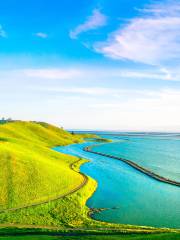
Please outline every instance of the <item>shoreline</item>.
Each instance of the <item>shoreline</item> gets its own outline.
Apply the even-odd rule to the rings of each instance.
[[[161,182],[173,185],[179,187],[180,187],[180,182],[175,181],[161,176],[145,168],[144,168],[130,160],[119,157],[114,156],[107,154],[99,152],[97,152],[91,149],[95,146],[97,146],[100,144],[95,144],[97,145],[94,145],[83,148],[84,151],[92,153],[106,157],[108,157],[114,159],[119,160],[127,164],[137,170],[154,179]]]

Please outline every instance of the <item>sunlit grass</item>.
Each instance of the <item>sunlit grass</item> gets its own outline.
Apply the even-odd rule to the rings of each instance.
[[[68,133],[61,129],[48,125],[29,122],[14,122],[12,123],[8,123],[0,126],[0,206],[0,210],[8,208],[12,208],[37,202],[44,201],[48,199],[65,193],[78,186],[83,180],[82,176],[71,169],[70,169],[69,165],[75,161],[77,161],[77,158],[58,153],[49,149],[49,146],[70,144],[76,142],[81,141],[81,139]]]

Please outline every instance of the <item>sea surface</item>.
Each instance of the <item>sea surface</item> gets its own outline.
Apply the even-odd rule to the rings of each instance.
[[[104,221],[116,223],[130,224],[159,227],[165,227],[180,228],[180,187],[175,186],[155,180],[122,162],[118,160],[83,151],[83,147],[93,145],[93,150],[104,153],[110,154],[115,156],[122,157],[135,162],[142,166],[147,168],[163,176],[180,182],[179,168],[180,170],[180,138],[178,134],[150,134],[140,133],[136,134],[128,133],[102,133],[98,132],[99,136],[113,140],[111,143],[100,144],[94,147],[95,142],[88,142],[81,144],[75,144],[63,147],[56,147],[54,150],[76,156],[83,157],[92,161],[81,166],[81,171],[95,179],[98,183],[97,189],[93,196],[88,200],[87,205],[91,208],[107,208],[108,210],[93,214],[93,218]]]
[[[93,150],[103,153],[112,155],[117,157],[121,157],[130,160],[147,169],[157,174],[166,178],[180,182],[180,136],[176,134],[156,135],[151,134],[147,135],[129,135],[125,136],[119,135],[100,135],[106,138],[110,138],[114,141],[108,144],[104,144],[93,147]]]

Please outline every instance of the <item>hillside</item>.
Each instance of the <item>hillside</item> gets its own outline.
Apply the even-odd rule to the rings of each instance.
[[[58,153],[50,149],[51,146],[71,144],[82,141],[80,137],[75,136],[61,129],[45,123],[25,122],[18,121],[7,123],[0,125],[0,206],[0,210],[18,207],[44,201],[66,193],[80,185],[83,181],[83,177],[68,166],[79,159]]]

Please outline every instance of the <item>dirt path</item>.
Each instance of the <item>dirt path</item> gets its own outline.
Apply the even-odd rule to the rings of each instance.
[[[74,188],[68,192],[63,194],[61,194],[55,197],[47,199],[47,200],[31,204],[17,207],[16,208],[12,208],[0,210],[0,213],[8,212],[10,211],[14,211],[27,208],[30,207],[37,206],[43,204],[49,203],[49,202],[57,200],[67,196],[73,193],[74,193],[79,190],[86,185],[88,181],[88,177],[84,174],[75,170],[74,170],[73,166],[81,160],[78,160],[74,162],[69,165],[70,169],[74,171],[79,173],[82,177],[83,178],[83,182],[78,186],[75,188]]]

